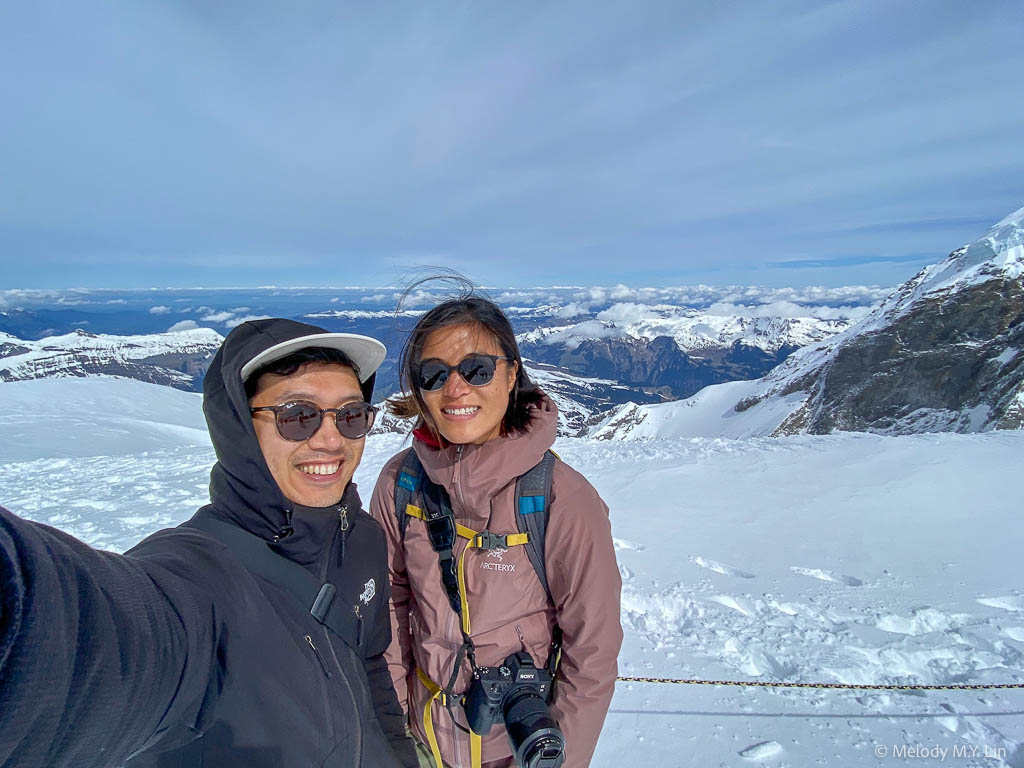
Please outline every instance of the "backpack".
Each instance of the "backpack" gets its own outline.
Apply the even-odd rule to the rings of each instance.
[[[471,540],[469,546],[485,549],[523,545],[549,600],[551,596],[545,569],[545,542],[549,511],[547,501],[550,497],[553,471],[557,455],[551,450],[546,451],[541,461],[516,480],[515,497],[518,534],[496,534],[488,531],[476,532],[455,523],[446,491],[428,479],[415,450],[409,449],[397,477],[394,491],[395,511],[403,541],[410,517],[418,517],[427,523],[432,543],[438,551],[438,530],[446,536],[450,532]],[[442,579],[456,613],[467,606],[458,597],[458,576],[453,558],[446,562],[444,554],[439,551],[441,558]],[[464,628],[468,634],[468,611],[464,616]],[[422,507],[416,506],[412,501],[420,501]]]

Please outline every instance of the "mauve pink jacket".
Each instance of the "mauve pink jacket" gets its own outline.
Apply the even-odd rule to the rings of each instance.
[[[621,642],[620,607],[621,580],[614,553],[607,507],[586,479],[562,461],[555,462],[545,552],[546,569],[553,605],[549,601],[522,545],[495,551],[473,549],[466,555],[465,568],[472,637],[479,666],[494,666],[525,647],[539,666],[547,663],[552,628],[557,621],[563,632],[563,649],[551,709],[566,737],[566,768],[585,768],[589,764],[612,697]],[[393,637],[387,656],[395,687],[417,739],[428,743],[422,727],[423,706],[430,694],[416,676],[417,665],[437,684],[446,685],[462,640],[457,618],[441,585],[438,560],[421,521],[410,519],[403,543],[394,509],[394,484],[407,450],[386,463],[373,494],[370,512],[384,528],[388,541],[392,590],[391,616]],[[484,444],[435,448],[416,438],[413,446],[431,480],[448,490],[457,522],[479,532],[517,533],[514,504],[515,479],[539,462],[556,437],[557,407],[545,397],[526,433],[494,439]],[[431,717],[443,760],[454,768],[469,768],[469,739],[455,728],[444,708],[435,700]],[[514,764],[501,718],[481,744],[483,763]],[[469,686],[470,665],[464,660],[454,692],[463,694]],[[467,726],[460,705],[452,706],[460,725]],[[466,540],[459,537],[454,551],[457,558],[464,549]]]

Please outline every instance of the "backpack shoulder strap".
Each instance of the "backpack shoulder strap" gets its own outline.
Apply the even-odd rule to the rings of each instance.
[[[545,545],[546,529],[549,516],[549,501],[551,492],[553,469],[558,456],[549,449],[539,463],[517,479],[516,486],[516,518],[519,531],[529,534],[529,540],[525,545],[529,558],[550,601],[551,595],[546,575],[545,560]]]
[[[394,496],[394,509],[398,522],[403,540],[409,519],[406,509],[419,490],[423,480],[424,472],[422,465],[414,449],[410,448],[405,456],[395,483]]]
[[[238,526],[212,519],[200,517],[190,522],[190,526],[204,532],[223,543],[249,572],[262,577],[289,593],[304,606],[315,619],[334,633],[358,653],[364,639],[362,621],[354,612],[343,605],[343,601],[335,599],[337,590],[332,583],[320,583],[303,567],[272,551],[266,541]]]

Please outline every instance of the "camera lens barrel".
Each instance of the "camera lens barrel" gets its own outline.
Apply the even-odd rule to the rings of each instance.
[[[503,703],[502,712],[510,744],[515,754],[517,764],[523,768],[558,768],[564,761],[564,736],[553,718],[549,715],[546,702],[532,688],[521,688],[509,694]]]

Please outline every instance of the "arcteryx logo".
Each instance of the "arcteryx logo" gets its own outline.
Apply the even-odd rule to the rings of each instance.
[[[480,569],[510,573],[514,572],[515,568],[515,564],[505,564],[501,562],[494,562],[495,560],[499,561],[503,560],[503,555],[508,552],[507,548],[496,547],[487,551],[487,557],[481,564]]]
[[[365,583],[363,592],[361,593],[360,598],[364,604],[368,604],[375,595],[376,594],[375,581],[371,578]]]

